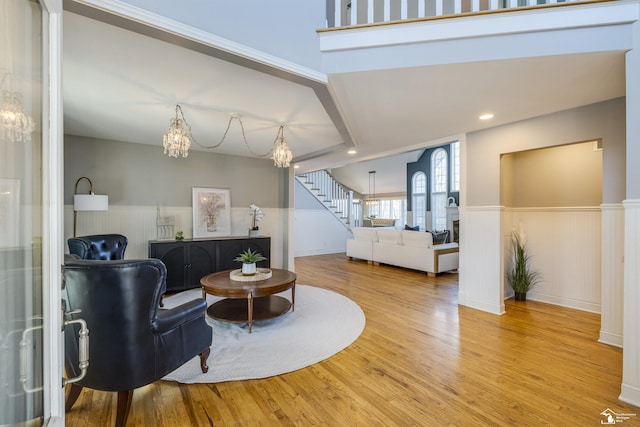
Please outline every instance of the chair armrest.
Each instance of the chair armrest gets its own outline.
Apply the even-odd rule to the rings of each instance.
[[[154,332],[161,333],[166,332],[203,315],[206,310],[207,304],[204,299],[195,299],[173,308],[165,310],[159,310],[157,316],[152,325]]]

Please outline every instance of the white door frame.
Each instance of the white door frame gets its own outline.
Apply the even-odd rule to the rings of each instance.
[[[44,424],[48,426],[64,426],[64,390],[62,386],[64,355],[61,308],[61,268],[64,250],[63,221],[63,167],[62,84],[62,0],[40,0],[43,10],[43,92],[42,119],[43,211],[43,275],[42,288],[44,328],[43,356],[44,392]]]

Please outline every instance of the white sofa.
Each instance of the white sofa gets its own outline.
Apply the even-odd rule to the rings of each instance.
[[[376,228],[364,227],[354,227],[352,231],[354,238],[352,239],[348,239],[346,243],[347,249],[347,255],[352,258],[366,260],[371,264],[373,261],[373,242],[378,240]]]
[[[426,272],[430,275],[434,275],[438,273],[458,269],[458,243],[449,243],[434,245],[431,233],[425,232],[402,230],[367,228],[352,228],[354,238],[347,240],[347,257],[361,259],[369,262],[386,264],[413,269]]]

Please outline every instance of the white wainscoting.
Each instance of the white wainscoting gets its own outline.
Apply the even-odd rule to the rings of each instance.
[[[624,208],[622,204],[601,204],[602,214],[602,257],[601,296],[601,325],[599,342],[619,347],[623,345],[624,263]]]
[[[501,227],[503,208],[498,206],[475,207],[460,207],[460,257],[459,280],[459,304],[496,314],[503,314],[505,310],[504,301],[503,246]]]
[[[127,236],[129,242],[125,255],[126,259],[143,258],[148,258],[148,240],[156,240],[157,234],[156,220],[157,216],[157,206],[131,206],[111,205],[108,211],[90,211],[78,212],[77,219],[77,235],[83,235],[117,233]],[[287,210],[262,208],[266,216],[259,222],[260,234],[271,237],[271,266],[275,268],[283,268],[283,238],[285,234],[283,219],[287,214]],[[182,230],[185,238],[192,238],[192,209],[188,207],[160,207],[161,216],[175,216],[175,231]],[[247,236],[251,221],[248,208],[231,208],[231,235],[236,236]],[[73,236],[73,207],[68,204],[65,208],[65,239]],[[65,252],[69,252],[65,241]]]
[[[520,232],[529,249],[533,268],[539,271],[543,280],[530,292],[526,298],[596,313],[601,312],[601,276],[602,227],[601,208],[597,207],[549,208],[525,208],[511,209],[512,224],[505,231],[512,229]]]

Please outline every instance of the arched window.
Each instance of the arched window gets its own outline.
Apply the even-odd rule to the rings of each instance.
[[[418,225],[423,231],[426,227],[426,174],[423,172],[416,172],[412,178],[412,203],[413,225]]]
[[[439,231],[446,229],[446,204],[448,192],[448,158],[447,153],[444,149],[440,148],[434,151],[431,156],[431,209],[432,229]]]

